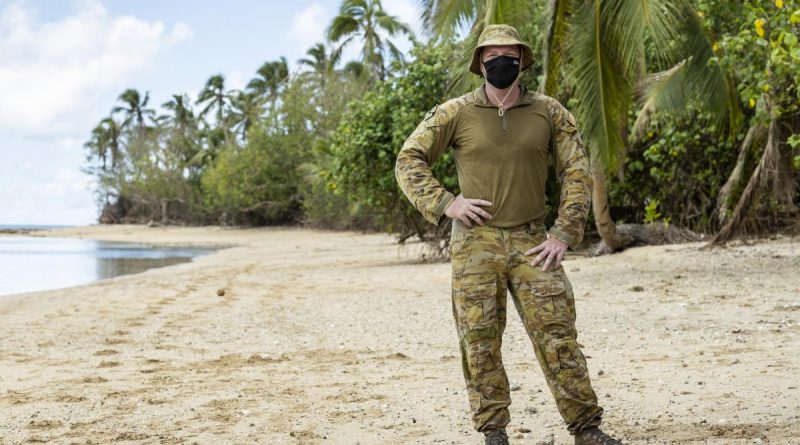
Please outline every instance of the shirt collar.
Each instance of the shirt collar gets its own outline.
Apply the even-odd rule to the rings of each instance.
[[[493,108],[497,108],[488,98],[485,88],[485,83],[474,90],[475,102],[477,106]],[[517,85],[522,89],[516,102],[509,107],[510,108],[522,105],[527,105],[533,103],[532,94],[525,85],[519,84]]]

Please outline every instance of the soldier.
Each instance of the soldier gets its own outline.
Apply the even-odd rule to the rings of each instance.
[[[488,82],[473,91],[434,107],[405,142],[396,160],[395,175],[405,195],[430,223],[438,224],[443,215],[452,219],[450,250],[452,261],[452,309],[458,333],[463,369],[475,429],[485,434],[485,444],[497,445],[508,444],[505,428],[509,421],[510,388],[501,357],[501,341],[506,322],[507,292],[511,294],[560,413],[577,445],[622,445],[598,429],[603,411],[591,386],[586,361],[576,341],[573,289],[560,263],[568,246],[575,249],[581,240],[590,202],[592,180],[587,156],[572,114],[553,98],[531,91],[518,83],[518,75],[533,64],[532,49],[520,40],[517,30],[507,25],[489,25],[481,34],[469,68],[471,72],[483,76]],[[455,197],[433,177],[430,167],[448,146],[453,148],[461,194]],[[548,156],[552,154],[561,186],[557,222],[547,231],[545,227],[545,186]]]

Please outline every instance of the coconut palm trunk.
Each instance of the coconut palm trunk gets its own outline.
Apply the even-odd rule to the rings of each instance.
[[[595,164],[592,167],[593,180],[592,201],[592,209],[595,220],[595,224],[599,235],[608,248],[613,251],[624,249],[631,241],[630,237],[624,236],[617,231],[616,225],[611,217],[609,209],[608,196],[605,183],[605,173],[602,166]]]

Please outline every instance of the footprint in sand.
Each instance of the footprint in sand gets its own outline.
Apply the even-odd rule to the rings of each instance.
[[[126,339],[117,337],[108,337],[104,340],[106,344],[112,345],[130,342]],[[123,330],[116,330],[111,334],[117,336],[123,336],[129,334],[129,331]]]
[[[84,383],[101,383],[108,382],[108,379],[100,376],[88,376],[79,380],[79,382]]]
[[[81,402],[87,400],[87,398],[83,396],[75,396],[68,394],[60,394],[55,397],[55,401],[60,402],[72,403]]]
[[[32,401],[32,397],[25,393],[11,390],[7,390],[5,395],[0,396],[0,400],[6,400],[9,404],[14,405],[26,403]]]
[[[123,320],[128,326],[141,325],[141,322],[145,320],[146,317],[140,316],[134,316],[132,317],[128,317]]]
[[[219,422],[230,422],[236,418],[237,414],[240,414],[243,402],[239,399],[214,399],[200,407],[201,412],[208,418],[211,420]]]
[[[155,367],[153,368],[144,368],[139,370],[139,372],[147,374],[152,373],[163,370],[163,368]],[[163,362],[162,360],[156,359],[146,359],[143,363],[150,364],[158,364]]]
[[[145,440],[149,438],[150,436],[146,434],[133,432],[123,432],[115,437],[113,441],[134,441]]]
[[[112,345],[120,344],[125,343],[129,343],[129,340],[121,338],[106,338],[105,340],[105,344]]]
[[[41,430],[46,430],[59,428],[64,424],[60,421],[56,420],[42,420],[38,421],[30,421],[27,426],[28,429]]]
[[[93,353],[94,356],[105,356],[114,355],[119,353],[119,351],[112,349],[102,349],[104,350],[100,350]]]

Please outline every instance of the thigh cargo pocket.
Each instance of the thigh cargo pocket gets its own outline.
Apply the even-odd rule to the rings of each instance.
[[[575,315],[574,300],[571,287],[565,276],[557,272],[547,277],[536,278],[530,281],[530,290],[533,295],[536,316],[543,327],[551,323],[565,324],[572,326],[575,320]]]
[[[465,329],[469,329],[490,324],[496,324],[497,308],[497,283],[494,277],[491,277],[491,281],[477,282],[472,282],[474,277],[468,276],[458,280],[453,289],[453,298],[456,312],[460,323],[462,323]]]

